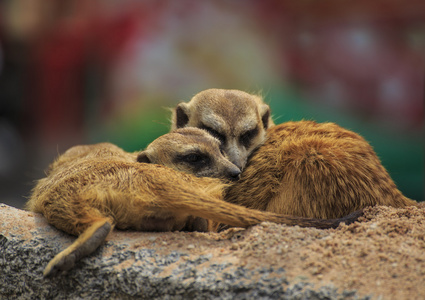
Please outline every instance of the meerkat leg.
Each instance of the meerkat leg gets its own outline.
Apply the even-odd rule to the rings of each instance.
[[[190,216],[188,220],[186,222],[185,227],[181,230],[183,231],[195,232],[193,231],[201,232],[208,232],[209,230],[209,224],[207,220],[203,218]]]
[[[72,268],[77,261],[95,251],[104,241],[113,228],[113,224],[109,218],[104,218],[94,222],[67,248],[55,256],[48,264],[43,273],[44,277],[52,276],[62,270],[68,270]]]

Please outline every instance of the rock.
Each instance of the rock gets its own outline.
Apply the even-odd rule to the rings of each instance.
[[[122,231],[115,230],[108,238],[105,244],[88,257],[84,258],[71,270],[52,278],[43,278],[42,273],[44,268],[53,256],[72,243],[75,238],[60,231],[49,225],[41,215],[17,209],[0,203],[0,299],[7,299],[152,299],[311,299],[360,299],[356,291],[339,290],[331,284],[318,286],[308,281],[308,277],[302,279],[296,277],[290,283],[283,265],[275,265],[272,260],[267,263],[262,262],[261,257],[269,254],[268,250],[261,246],[261,231],[271,230],[269,225],[263,224],[247,230],[231,229],[223,233],[193,233],[179,232],[153,233]],[[271,224],[280,230],[299,230],[309,230],[318,238],[322,238],[329,234],[325,231]],[[284,246],[286,242],[283,238],[277,244],[282,255],[288,252]],[[258,243],[250,242],[254,237]]]

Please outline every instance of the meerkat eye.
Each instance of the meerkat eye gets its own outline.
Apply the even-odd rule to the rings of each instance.
[[[192,165],[205,165],[209,163],[209,156],[203,153],[199,152],[191,152],[186,154],[180,155],[177,159],[178,161],[186,163]]]
[[[193,163],[201,161],[204,158],[200,155],[195,153],[191,153],[193,154],[190,154],[183,156],[183,160],[190,163]]]
[[[226,136],[213,129],[207,126],[203,125],[202,124],[201,129],[203,129],[207,131],[207,132],[216,138],[223,144],[226,142]]]
[[[249,147],[251,143],[253,138],[258,134],[258,129],[256,126],[256,128],[249,130],[244,133],[240,136],[240,143],[246,147]]]

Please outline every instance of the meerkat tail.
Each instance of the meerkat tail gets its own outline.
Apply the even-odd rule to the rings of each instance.
[[[91,225],[67,248],[56,255],[48,264],[43,273],[44,277],[50,277],[62,270],[68,270],[72,268],[77,261],[95,251],[104,241],[108,234],[112,231],[113,227],[111,220],[108,217],[95,222]]]
[[[339,219],[319,219],[294,216],[282,215],[270,212],[260,211],[229,203],[217,198],[204,194],[200,194],[198,199],[203,205],[193,205],[193,193],[180,193],[177,199],[171,195],[167,195],[168,199],[174,199],[174,201],[163,201],[166,197],[159,199],[154,206],[159,206],[177,211],[181,211],[194,216],[212,220],[228,225],[240,227],[247,227],[258,224],[262,222],[273,222],[292,226],[297,225],[301,227],[313,227],[321,229],[336,228],[341,223],[349,224],[354,222],[363,214],[361,210],[354,212],[349,215]]]

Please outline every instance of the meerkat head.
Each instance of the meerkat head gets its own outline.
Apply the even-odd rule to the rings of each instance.
[[[264,103],[261,97],[236,90],[208,89],[197,94],[187,103],[181,103],[173,110],[172,119],[172,129],[187,127],[195,127],[207,130],[212,135],[220,141],[222,149],[226,154],[230,161],[242,170],[245,165],[249,155],[264,142],[266,135],[266,131],[270,126],[274,125],[271,118],[270,109],[268,105]]]
[[[224,155],[220,148],[220,141],[209,134],[203,129],[187,127],[189,128],[178,129],[162,136],[153,141],[144,151],[140,152],[137,158],[137,162],[148,163],[161,164],[179,171],[193,174],[198,177],[212,177],[233,180],[238,180],[240,173],[240,169],[230,162]]]

